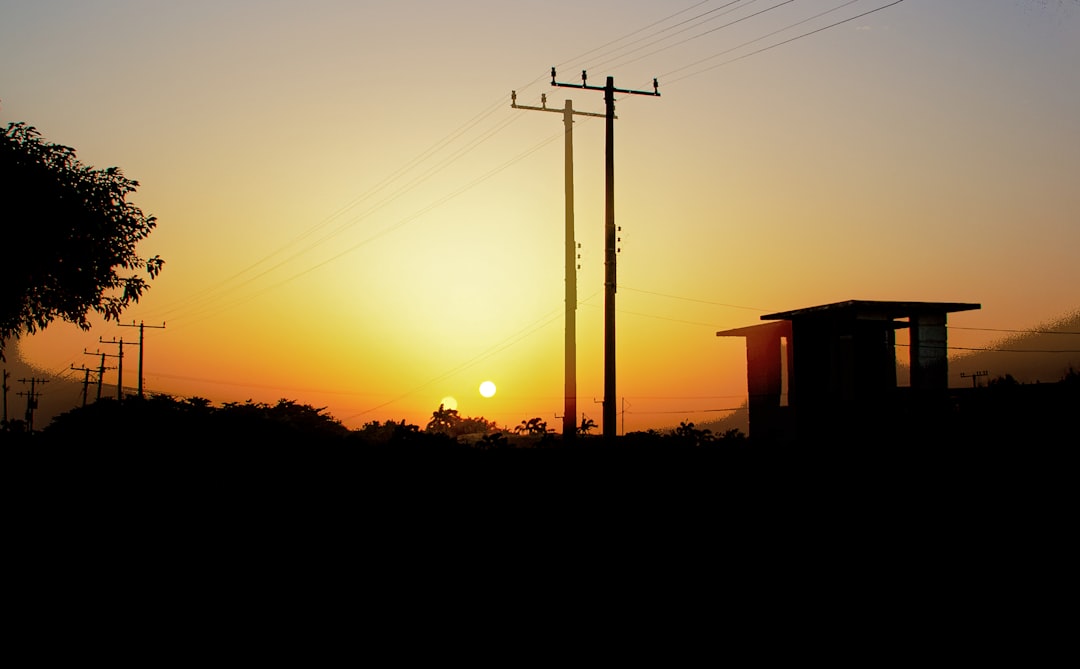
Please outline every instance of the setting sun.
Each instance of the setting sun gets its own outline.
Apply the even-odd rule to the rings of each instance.
[[[0,335],[17,314],[55,314],[22,307],[72,288],[66,269],[28,291],[12,291],[16,283],[45,277],[41,263],[106,246],[73,243],[82,236],[38,235],[47,201],[11,186],[2,140],[7,125],[26,123],[89,166],[113,166],[141,186],[125,200],[157,222],[135,252],[164,260],[163,270],[118,319],[91,310],[87,329],[61,318],[6,339],[3,424],[42,428],[73,409],[134,394],[234,405],[288,402],[319,408],[348,429],[475,419],[545,433],[541,421],[567,438],[654,431],[749,429],[748,338],[716,334],[779,322],[763,316],[852,300],[982,304],[948,317],[949,385],[968,390],[1009,373],[1019,382],[1052,382],[1080,364],[1079,328],[1063,327],[1043,345],[1003,344],[1014,335],[1054,329],[1080,308],[1080,191],[1074,182],[1080,171],[1080,0],[990,0],[770,3],[715,1],[588,3],[552,0],[540,12],[523,3],[439,2],[286,2],[0,2],[0,165],[6,196],[0,204],[1,282]],[[911,375],[912,324],[883,331],[866,326],[897,346],[899,383]],[[1001,349],[1002,360],[989,364],[952,362]],[[619,90],[608,132],[604,82]],[[784,343],[784,375],[795,365],[794,345]],[[1019,370],[1046,359],[1040,378]]]

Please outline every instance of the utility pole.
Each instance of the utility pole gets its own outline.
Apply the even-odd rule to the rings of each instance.
[[[118,352],[117,356],[118,362],[117,368],[118,372],[117,387],[117,398],[118,402],[123,402],[123,384],[122,380],[123,376],[123,359],[124,355],[123,350],[123,339],[121,338],[117,341],[115,338],[111,341],[105,341],[99,337],[99,343],[104,344],[118,344]]]
[[[10,375],[6,370],[2,370],[2,382],[0,382],[0,389],[2,389],[3,401],[3,421],[1,425],[6,426],[8,423],[8,405],[7,400],[9,388],[7,381]]]
[[[139,327],[139,333],[138,375],[137,394],[140,399],[144,398],[143,387],[143,364],[144,342],[144,329],[148,327],[152,328],[161,329],[165,328],[164,321],[161,326],[147,326],[141,321],[137,326],[133,323],[129,325],[121,324],[120,327]]]
[[[40,379],[32,377],[29,379],[19,379],[19,383],[30,383],[30,388],[29,392],[20,392],[18,395],[27,397],[27,407],[25,416],[27,425],[27,431],[33,433],[33,418],[34,412],[38,407],[38,398],[42,393],[36,390],[36,383],[47,383],[48,379]]]
[[[84,377],[82,393],[82,407],[86,408],[87,402],[87,394],[89,382],[89,376],[92,371],[97,371],[84,367],[75,367],[72,363],[71,369],[75,371],[84,371]]]
[[[557,83],[555,67],[551,67],[551,86],[604,91],[606,107],[605,200],[605,361],[603,415],[603,435],[606,442],[612,444],[617,434],[616,414],[615,325],[616,261],[616,229],[614,211],[614,139],[615,93],[659,96],[657,79],[653,79],[654,91],[643,91],[615,88],[612,76],[607,77],[605,87],[588,86],[586,71],[582,71],[582,84]]]
[[[564,126],[564,153],[565,271],[564,403],[563,426],[563,439],[571,442],[576,436],[576,314],[577,302],[576,283],[577,257],[575,239],[573,154],[573,115],[604,118],[605,114],[576,111],[572,109],[572,100],[566,99],[562,109],[548,108],[546,93],[541,96],[541,107],[518,105],[516,91],[512,91],[512,108],[538,111],[562,113]]]
[[[970,374],[962,373],[960,374],[961,378],[966,378],[970,377],[972,380],[972,387],[974,388],[978,387],[978,383],[977,379],[980,377],[988,376],[988,370],[982,370],[980,371],[976,371]]]
[[[103,379],[106,369],[114,369],[111,367],[105,367],[105,357],[115,357],[115,355],[97,352],[92,353],[84,350],[84,354],[89,355],[100,355],[100,366],[98,372],[97,391],[96,400],[101,400],[102,392]]]

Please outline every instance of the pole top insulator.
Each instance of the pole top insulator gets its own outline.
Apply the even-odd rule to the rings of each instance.
[[[657,78],[654,78],[653,80],[654,94],[658,95],[658,82]]]
[[[556,79],[556,70],[554,66],[552,66],[551,69],[551,84],[554,85],[556,84],[555,77]]]
[[[587,77],[586,70],[582,70],[582,88],[586,87]]]

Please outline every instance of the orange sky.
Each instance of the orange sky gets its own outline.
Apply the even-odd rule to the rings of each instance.
[[[712,420],[746,399],[743,341],[715,337],[718,330],[754,324],[761,314],[849,299],[979,302],[983,309],[951,316],[950,344],[986,347],[996,334],[959,328],[1029,329],[1080,307],[1080,191],[1075,184],[1080,168],[1080,3],[1014,0],[906,1],[829,28],[890,1],[546,2],[11,2],[0,0],[0,122],[26,121],[49,141],[73,146],[84,164],[119,167],[142,184],[131,200],[160,221],[139,252],[165,258],[165,270],[124,321],[167,326],[146,331],[144,374],[147,390],[226,401],[290,399],[323,407],[350,427],[390,419],[424,425],[443,397],[455,397],[460,413],[512,426],[537,415],[557,428],[563,407],[563,142],[560,116],[510,108],[511,89],[519,101],[603,112],[602,93],[550,87],[548,70],[556,64],[561,82],[614,77],[618,87],[647,88],[659,77],[661,98],[627,96],[616,102],[616,216],[620,231],[617,356],[620,427],[626,431]],[[604,123],[581,119],[574,131],[578,272],[578,409],[600,423],[603,394]],[[138,330],[103,323],[87,334],[58,323],[18,344],[21,355],[51,374],[82,381],[70,367],[93,364],[99,338],[134,343]],[[125,364],[125,385],[135,386],[134,346]],[[491,399],[478,394],[485,379],[499,388]]]

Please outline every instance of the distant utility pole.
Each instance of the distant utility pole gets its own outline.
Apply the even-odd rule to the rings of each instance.
[[[105,357],[116,357],[115,355],[98,352],[91,352],[84,350],[85,355],[100,355],[100,366],[98,372],[98,376],[96,400],[101,400],[102,392],[103,379],[106,369],[114,369],[111,367],[105,367]]]
[[[8,425],[8,391],[12,389],[8,387],[8,377],[12,375],[8,373],[8,370],[4,370],[2,383],[0,383],[0,387],[3,391],[3,425]]]
[[[564,170],[565,233],[565,351],[563,435],[564,440],[573,440],[576,436],[576,313],[577,303],[576,282],[577,257],[575,239],[574,205],[573,146],[573,115],[604,118],[605,114],[576,111],[572,109],[572,100],[566,99],[562,109],[548,108],[546,104],[546,93],[541,96],[541,107],[518,105],[516,91],[512,91],[512,108],[539,111],[562,113],[565,131],[564,138],[565,165]]]
[[[99,343],[104,344],[118,344],[118,353],[116,356],[118,360],[117,371],[118,369],[117,390],[117,400],[121,402],[123,401],[123,359],[124,355],[123,348],[123,339],[116,340],[106,341],[99,337]]]
[[[147,326],[141,321],[137,326],[133,323],[129,325],[121,324],[121,327],[139,327],[139,335],[138,374],[137,394],[140,399],[144,398],[143,385],[143,364],[144,342],[144,329],[148,327],[150,328],[163,329],[166,327],[164,321],[161,326]]]
[[[968,374],[961,372],[961,378],[966,378],[970,377],[972,380],[972,387],[975,388],[978,386],[977,378],[981,377],[988,376],[988,370],[982,370]]]
[[[89,382],[89,374],[94,371],[89,368],[83,367],[75,367],[72,363],[71,369],[75,371],[84,371],[84,377],[82,395],[82,406],[85,408],[87,404],[87,394]]]
[[[3,401],[3,425],[7,425],[8,421],[8,405],[7,401],[9,388],[7,381],[10,375],[5,368],[2,372],[2,382],[0,382],[0,389],[2,389]]]
[[[603,435],[606,442],[613,443],[618,427],[616,423],[615,323],[616,265],[616,229],[614,211],[614,139],[615,93],[659,96],[657,79],[653,79],[654,91],[641,91],[615,88],[612,76],[607,77],[605,86],[601,87],[587,85],[587,72],[582,70],[582,80],[580,84],[561,83],[556,81],[556,70],[551,67],[551,82],[552,86],[604,91],[606,107],[605,200],[605,360],[603,415]]]
[[[42,393],[36,390],[36,384],[41,383],[47,383],[48,379],[40,379],[32,377],[29,379],[19,379],[19,383],[30,383],[30,388],[29,392],[21,392],[17,395],[27,397],[27,407],[25,416],[27,425],[28,432],[33,432],[33,418],[34,412],[38,407],[38,399]]]

